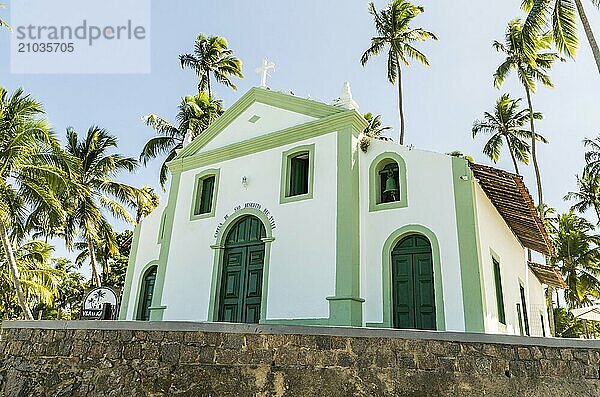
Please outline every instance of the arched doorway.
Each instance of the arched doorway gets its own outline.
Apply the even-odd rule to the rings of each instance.
[[[145,271],[143,276],[141,279],[141,286],[138,306],[136,318],[137,320],[146,321],[150,320],[150,307],[152,306],[152,302],[154,291],[155,281],[156,283],[157,266],[153,265]]]
[[[266,236],[265,226],[257,217],[249,215],[241,218],[233,225],[226,236],[223,257],[218,305],[218,321],[244,323],[258,323],[260,318],[261,306],[263,271],[265,259],[265,244],[263,240]]]
[[[422,235],[414,234],[404,238],[397,243],[391,253],[392,273],[392,290],[393,306],[392,311],[394,328],[436,330],[435,296],[432,251],[430,241]]]

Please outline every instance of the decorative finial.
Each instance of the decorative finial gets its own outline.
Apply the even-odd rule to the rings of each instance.
[[[334,101],[335,105],[348,109],[352,109],[358,111],[360,106],[354,101],[351,90],[349,82],[345,82],[343,86],[341,95],[338,99]]]
[[[273,69],[275,68],[275,64],[273,62],[269,62],[265,57],[261,66],[255,69],[256,73],[261,75],[261,83],[260,87],[263,88],[267,88],[267,77],[271,75],[268,74],[268,70]]]

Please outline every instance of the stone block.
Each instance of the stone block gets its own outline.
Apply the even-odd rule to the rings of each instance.
[[[216,351],[214,347],[208,346],[203,346],[201,347],[200,348],[199,359],[200,363],[212,363],[216,362]]]
[[[573,358],[576,360],[581,362],[587,365],[590,361],[588,350],[578,349],[573,351]]]
[[[339,351],[337,354],[337,365],[341,367],[350,367],[354,365],[355,364],[355,360],[351,353],[344,351]]]
[[[316,348],[320,350],[331,350],[332,348],[332,340],[330,336],[322,335],[316,335],[315,340]]]
[[[180,345],[176,343],[165,343],[161,345],[160,350],[159,361],[167,363],[174,364],[178,362],[180,357]]]
[[[530,349],[526,347],[518,347],[517,350],[518,358],[521,360],[528,360],[532,358],[532,355]]]

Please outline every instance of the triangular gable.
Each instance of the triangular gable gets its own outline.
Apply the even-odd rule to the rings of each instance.
[[[254,109],[264,110],[276,108],[281,110],[284,116],[288,117],[288,124],[281,124],[281,129],[291,127],[290,123],[297,125],[341,113],[348,109],[324,104],[319,102],[261,88],[252,88],[235,103],[207,129],[178,155],[175,159],[180,159],[194,155],[208,145],[215,146],[216,142],[210,145],[215,139],[239,118],[244,115],[243,121],[247,123],[248,129],[253,127],[249,120],[253,116],[248,111]],[[226,141],[218,142],[218,146],[223,146]],[[274,132],[272,127],[269,131],[265,129],[264,133]],[[206,147],[212,149],[216,147]]]

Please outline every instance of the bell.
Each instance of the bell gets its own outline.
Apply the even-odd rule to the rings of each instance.
[[[397,182],[392,171],[389,171],[388,174],[385,185],[384,195],[390,195],[394,197],[396,197],[397,196],[399,191],[398,187]]]

